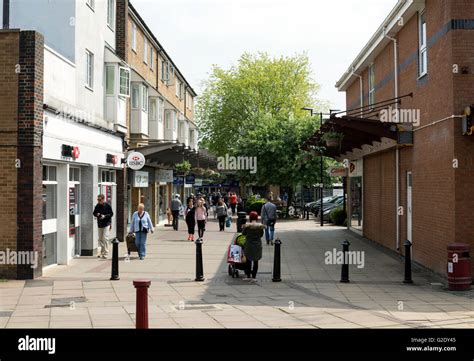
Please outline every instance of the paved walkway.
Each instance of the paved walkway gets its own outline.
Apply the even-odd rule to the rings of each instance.
[[[264,255],[259,268],[258,283],[250,284],[240,279],[233,279],[227,274],[226,251],[234,232],[217,232],[218,224],[213,220],[208,224],[203,247],[205,282],[194,282],[195,268],[195,244],[186,240],[185,223],[180,224],[180,231],[176,232],[167,227],[161,227],[149,238],[146,260],[140,261],[135,253],[128,262],[123,256],[126,252],[125,244],[120,244],[120,281],[110,281],[111,261],[88,257],[75,258],[69,266],[58,266],[46,269],[42,278],[29,281],[12,281],[0,282],[0,327],[17,328],[133,328],[135,319],[135,291],[131,280],[145,277],[153,282],[149,290],[149,311],[150,327],[169,328],[380,328],[474,328],[474,292],[450,292],[439,279],[422,270],[414,269],[414,285],[402,284],[404,270],[402,260],[377,246],[341,228],[326,226],[321,229],[314,220],[285,221],[277,224],[277,235],[282,241],[282,283],[272,283],[273,247],[264,244]],[[340,242],[347,238],[351,243],[350,249],[364,252],[364,268],[350,267],[350,283],[340,283],[340,265],[325,264],[325,251],[341,250]]]

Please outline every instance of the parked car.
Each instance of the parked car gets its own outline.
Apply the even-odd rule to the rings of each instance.
[[[343,199],[343,196],[332,196],[334,197],[330,197],[326,202],[325,199],[324,197],[323,199],[323,209],[334,204],[339,201]],[[315,216],[318,216],[320,207],[320,201],[316,203],[310,210]]]
[[[326,221],[330,221],[330,214],[332,210],[337,208],[343,205],[344,201],[343,197],[341,196],[334,202],[332,202],[325,207],[323,203],[323,220]]]

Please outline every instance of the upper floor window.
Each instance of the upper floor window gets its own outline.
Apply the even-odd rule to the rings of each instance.
[[[153,71],[155,67],[154,60],[154,51],[152,47],[150,50],[150,67],[152,71]]]
[[[191,110],[192,110],[193,106],[193,99],[192,95],[188,92],[186,92],[186,107]]]
[[[85,84],[88,88],[93,89],[94,63],[94,55],[90,51],[86,50],[86,79]]]
[[[427,68],[428,63],[427,44],[427,28],[426,23],[425,14],[426,13],[422,12],[419,17],[419,57],[418,61],[419,65],[419,77],[423,76],[423,75],[427,74],[428,69]]]
[[[132,50],[136,52],[137,42],[137,27],[135,23],[132,23]]]
[[[369,65],[368,85],[368,105],[371,106],[376,103],[375,102],[375,73],[374,64]]]
[[[95,0],[86,0],[86,3],[93,11],[95,7]]]
[[[115,66],[113,65],[109,65],[107,66],[106,67],[106,95],[114,95],[115,93]]]
[[[148,111],[148,90],[147,86],[143,85],[142,86],[142,110],[146,112]]]
[[[107,0],[107,24],[113,31],[115,28],[115,0]]]
[[[143,57],[143,61],[146,65],[148,62],[148,41],[146,37],[144,35],[144,50]]]
[[[120,82],[119,95],[127,97],[131,96],[130,95],[130,69],[126,68],[120,67]]]
[[[132,95],[131,99],[132,107],[133,109],[137,109],[139,108],[140,98],[140,89],[138,84],[134,84],[132,87]]]
[[[182,97],[182,82],[178,79],[176,83],[176,95],[180,100]]]
[[[158,101],[158,106],[157,110],[158,116],[158,122],[162,123],[163,121],[163,117],[164,103],[163,99],[159,98]]]

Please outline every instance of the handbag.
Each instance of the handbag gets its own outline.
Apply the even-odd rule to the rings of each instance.
[[[136,238],[136,234],[132,232],[129,232],[126,237],[127,244],[128,243],[132,243],[132,242],[134,243]]]

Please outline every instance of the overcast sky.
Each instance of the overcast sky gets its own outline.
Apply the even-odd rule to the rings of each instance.
[[[332,109],[345,109],[345,100],[344,93],[339,93],[334,85],[395,5],[397,0],[130,0],[193,88],[200,93],[202,80],[206,79],[213,63],[225,68],[235,63],[242,53],[264,51],[276,56],[306,52],[310,58],[314,80],[321,85],[320,98],[330,101]]]

